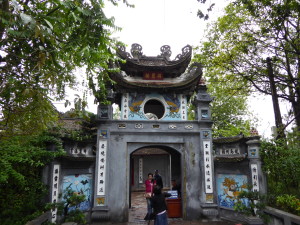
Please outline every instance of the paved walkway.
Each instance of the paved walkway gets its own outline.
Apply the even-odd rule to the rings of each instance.
[[[146,201],[143,196],[143,192],[133,192],[131,196],[132,206],[130,209],[129,216],[129,222],[125,223],[114,223],[116,225],[148,225],[146,224],[154,225],[154,223],[152,220],[149,224],[148,221],[143,220],[145,216],[147,210]],[[170,218],[168,219],[169,225],[236,225],[236,223],[229,222],[225,221],[216,221],[212,222],[198,221],[185,221],[181,218]],[[102,223],[103,222],[95,224],[94,223],[91,225],[108,225],[113,223]]]

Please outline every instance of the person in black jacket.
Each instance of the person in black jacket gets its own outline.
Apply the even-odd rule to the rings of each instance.
[[[153,212],[155,216],[155,220],[154,225],[166,225],[168,224],[167,213],[167,205],[165,199],[165,197],[170,197],[170,194],[166,193],[162,193],[162,190],[160,186],[156,185],[153,191],[154,195],[151,199],[152,202]]]
[[[161,189],[163,189],[163,183],[161,175],[160,175],[158,170],[155,170],[154,178],[156,182],[157,187],[158,186],[160,186]]]

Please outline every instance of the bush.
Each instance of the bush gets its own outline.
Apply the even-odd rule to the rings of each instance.
[[[48,190],[41,180],[42,168],[54,158],[63,154],[62,147],[60,140],[47,134],[38,135],[16,136],[0,140],[0,153],[1,151],[0,164],[1,169],[0,172],[0,220],[1,225],[22,225],[40,215],[45,205],[43,201],[47,195]],[[46,149],[49,145],[56,146],[56,151],[50,151]]]
[[[300,199],[293,195],[283,194],[285,195],[278,196],[276,199],[276,206],[281,209],[288,212],[295,214],[300,216]]]
[[[64,191],[61,202],[55,203],[50,203],[46,206],[48,210],[52,209],[57,208],[57,214],[62,216],[62,221],[65,222],[75,222],[81,224],[86,224],[85,213],[78,209],[78,208],[81,202],[85,202],[86,196],[77,192],[73,190],[69,187],[67,187]]]
[[[298,166],[300,163],[300,133],[295,130],[286,134],[286,138],[275,140],[267,141],[263,141],[261,145],[261,149],[260,153],[263,164],[263,169],[267,177],[268,183],[268,205],[277,208],[281,209],[287,212],[299,215],[300,207],[299,203],[300,193],[300,167]]]
[[[300,140],[296,139],[290,134],[287,139],[272,141],[263,141],[261,145],[261,149],[260,153],[263,164],[263,169],[267,177],[268,183],[268,194],[271,195],[278,196],[285,194],[294,195],[299,198],[300,194],[299,190],[300,188],[300,167],[298,166],[300,163]]]
[[[250,187],[247,191],[241,191],[237,197],[238,201],[234,204],[234,210],[246,215],[247,216],[258,216],[262,218],[264,217],[264,215],[263,211],[266,205],[265,202],[266,198],[265,195],[263,195],[256,191],[251,191]]]

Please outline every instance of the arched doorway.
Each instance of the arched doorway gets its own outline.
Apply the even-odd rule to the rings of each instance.
[[[175,149],[168,146],[158,145],[153,145],[149,146],[145,146],[137,149],[130,154],[130,174],[129,203],[129,208],[134,207],[134,201],[132,201],[132,195],[135,192],[144,192],[144,182],[147,178],[148,173],[154,173],[155,169],[159,171],[159,173],[162,177],[164,187],[164,191],[168,191],[172,189],[172,184],[171,180],[176,180],[177,184],[181,185],[182,181],[181,158],[181,154]]]

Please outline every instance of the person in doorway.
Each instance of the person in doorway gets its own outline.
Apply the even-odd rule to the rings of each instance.
[[[152,173],[148,173],[148,177],[146,181],[145,179],[145,196],[147,203],[147,214],[145,218],[145,220],[150,220],[150,216],[152,212],[152,209],[151,198],[153,194],[153,190],[155,185],[156,185],[156,181],[153,179],[153,175]]]
[[[162,190],[163,188],[163,183],[161,175],[160,175],[158,170],[155,170],[155,173],[154,178],[156,182],[156,184],[158,187],[159,185]]]
[[[180,199],[181,195],[181,189],[180,185],[178,185],[175,179],[172,179],[171,182],[172,186],[172,190],[175,191],[177,191],[178,196]]]
[[[168,224],[167,213],[167,206],[165,198],[168,197],[172,196],[171,195],[167,193],[162,193],[162,190],[160,186],[156,185],[154,188],[153,193],[154,193],[152,198],[151,198],[153,210],[155,217],[154,225],[166,225]]]

